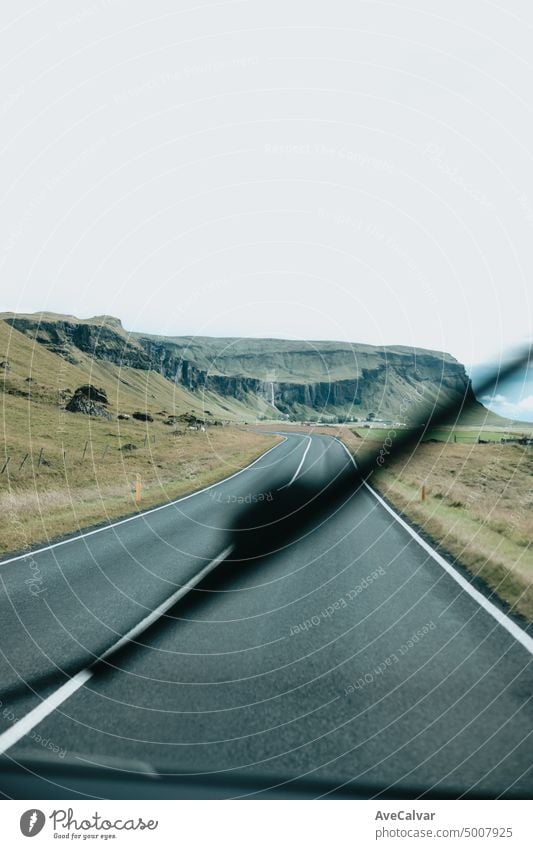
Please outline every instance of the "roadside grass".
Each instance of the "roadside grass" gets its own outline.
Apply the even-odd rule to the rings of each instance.
[[[530,543],[533,538],[533,451],[531,447],[509,444],[498,444],[495,439],[487,444],[424,443],[402,459],[396,460],[369,481],[388,501],[447,551],[472,574],[480,578],[515,612],[521,615],[529,622],[533,621],[533,551]],[[338,433],[355,457],[378,452],[383,442],[379,440],[359,439],[353,435]],[[422,486],[425,486],[425,500],[422,500]]]
[[[22,472],[0,477],[0,510],[4,520],[0,528],[0,553],[27,550],[57,537],[84,529],[92,525],[110,521],[165,502],[209,485],[243,468],[281,439],[276,437],[245,432],[235,427],[213,428],[204,433],[195,432],[172,436],[162,432],[163,425],[154,428],[155,443],[124,453],[116,445],[103,457],[103,447],[110,442],[109,424],[91,420],[90,447],[83,461],[79,452],[80,439],[64,463],[60,452],[49,447],[46,456],[50,465],[38,467],[38,455],[35,449]],[[135,496],[137,474],[141,481],[141,503],[136,505]],[[142,444],[142,434],[131,428],[129,436]]]

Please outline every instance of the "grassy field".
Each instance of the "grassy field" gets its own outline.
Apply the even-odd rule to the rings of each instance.
[[[220,479],[246,465],[278,441],[276,437],[245,432],[235,426],[211,426],[205,432],[188,430],[185,420],[168,425],[169,415],[206,414],[202,401],[216,415],[218,408],[170,383],[157,373],[123,368],[82,355],[75,365],[35,344],[0,321],[0,363],[10,363],[0,374],[0,508],[3,520],[0,530],[0,554],[30,548],[44,541],[178,497]],[[65,399],[76,387],[89,383],[105,389],[109,399],[109,420],[65,411]],[[141,505],[135,504],[135,488],[138,474],[143,484]],[[144,422],[130,418],[134,411],[148,412],[154,421]],[[131,416],[126,420],[117,419],[119,413]]]
[[[500,443],[502,439],[510,439],[518,437],[531,437],[533,433],[533,428],[524,424],[512,428],[504,429],[496,427],[478,426],[440,427],[429,430],[425,436],[423,441],[431,441],[471,444],[481,441],[488,442]],[[354,428],[360,438],[375,442],[386,438],[390,430],[395,429],[390,427]],[[401,428],[401,433],[410,433],[410,428]]]

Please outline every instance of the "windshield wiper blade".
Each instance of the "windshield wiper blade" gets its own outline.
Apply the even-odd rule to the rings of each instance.
[[[313,482],[298,480],[291,486],[278,486],[270,501],[257,503],[243,509],[237,516],[229,539],[234,548],[231,562],[246,560],[271,554],[296,541],[339,509],[358,493],[363,483],[378,475],[395,460],[411,451],[415,451],[420,444],[436,427],[459,423],[461,416],[477,401],[470,380],[461,398],[453,403],[425,403],[419,399],[424,394],[414,388],[415,400],[410,399],[412,410],[411,416],[418,424],[404,428],[391,428],[389,434],[377,448],[356,459],[349,457],[347,452],[345,464],[330,480]],[[481,396],[503,382],[516,372],[531,365],[533,348],[529,345],[489,374],[477,387],[476,394]]]

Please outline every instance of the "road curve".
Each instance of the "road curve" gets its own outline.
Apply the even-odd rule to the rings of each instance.
[[[323,486],[351,463],[342,445],[329,437],[292,435],[244,472],[194,496],[114,527],[0,566],[1,734],[11,732],[7,757],[65,759],[132,772],[146,769],[173,776],[215,775],[221,784],[260,775],[264,782],[313,779],[328,787],[363,785],[393,792],[531,796],[533,780],[531,769],[531,652],[462,587],[369,490],[363,487],[297,537],[276,548],[276,526],[271,526],[272,554],[246,563],[227,560],[96,670],[53,709],[43,710],[62,686],[88,668],[114,644],[208,566],[230,543],[236,513],[253,500],[271,504],[281,487]],[[24,729],[22,719],[41,709],[41,718]]]

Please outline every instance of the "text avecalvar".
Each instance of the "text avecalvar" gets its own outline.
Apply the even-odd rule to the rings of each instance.
[[[414,820],[418,821],[422,820],[427,821],[434,820],[435,812],[421,812],[413,810],[409,811],[399,810],[401,811],[389,812],[378,810],[375,816],[375,820],[389,820],[412,821]]]

